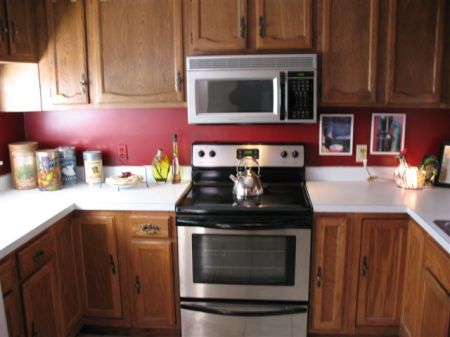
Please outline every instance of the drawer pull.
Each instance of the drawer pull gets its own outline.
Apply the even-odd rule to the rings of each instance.
[[[369,268],[368,262],[368,258],[369,257],[365,256],[363,258],[362,269],[361,267],[362,271],[362,275],[363,277],[367,275],[367,271]]]
[[[141,289],[140,279],[138,275],[136,275],[135,284],[135,288],[138,295],[140,294],[140,287]]]
[[[148,235],[152,235],[160,233],[161,229],[158,225],[152,224],[143,224],[139,226],[140,231],[143,232]]]
[[[39,250],[34,254],[32,258],[35,263],[39,263],[45,256],[45,254],[44,250],[41,249]]]
[[[112,255],[111,253],[109,256],[109,264],[113,275],[114,274],[115,276],[116,272],[116,268],[113,256]]]

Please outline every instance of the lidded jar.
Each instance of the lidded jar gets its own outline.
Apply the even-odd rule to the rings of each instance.
[[[77,183],[77,169],[76,154],[75,147],[71,146],[64,146],[58,148],[59,154],[60,154],[60,158],[61,176],[63,185],[68,185]]]
[[[38,143],[33,141],[28,142],[21,142],[9,144],[10,159],[11,165],[12,182],[15,189],[19,189],[20,190],[36,188],[37,186],[37,173],[35,156],[35,152],[38,148]]]
[[[90,185],[97,184],[101,184],[103,181],[103,169],[102,156],[102,152],[98,150],[90,150],[85,152],[84,150],[83,155],[85,174],[85,182]]]
[[[36,151],[36,162],[37,168],[38,186],[40,190],[45,191],[53,191],[58,190],[61,186],[61,173],[59,159],[59,153],[57,149],[48,149],[46,150],[40,150]]]
[[[169,159],[167,155],[163,153],[162,149],[158,149],[157,152],[154,157],[152,163],[152,173],[154,178],[156,182],[166,182],[169,174],[170,168],[170,163]]]

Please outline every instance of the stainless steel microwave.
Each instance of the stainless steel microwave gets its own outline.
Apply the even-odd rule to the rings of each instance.
[[[188,120],[189,124],[275,124],[312,123],[316,122],[317,110],[317,58],[315,54],[288,54],[284,55],[245,55],[223,56],[203,56],[187,57],[187,92]]]

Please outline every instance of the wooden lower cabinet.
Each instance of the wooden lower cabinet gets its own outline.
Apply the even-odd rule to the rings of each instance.
[[[21,300],[20,294],[17,290],[9,293],[3,298],[5,311],[6,321],[8,329],[7,329],[10,337],[25,337],[23,322],[23,318]]]
[[[122,318],[122,312],[118,259],[116,231],[116,217],[114,213],[92,212],[77,215],[74,220],[77,227],[79,248],[78,246],[79,258],[80,281],[85,315],[98,318]]]
[[[58,321],[59,316],[58,309],[57,287],[55,271],[53,261],[48,263],[22,284],[22,290],[26,324],[27,336],[32,337],[38,336],[47,337],[61,337]]]

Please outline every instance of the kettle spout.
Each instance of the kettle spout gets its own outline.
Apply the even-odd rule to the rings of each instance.
[[[232,174],[230,174],[229,177],[235,184],[238,180],[238,178]]]

